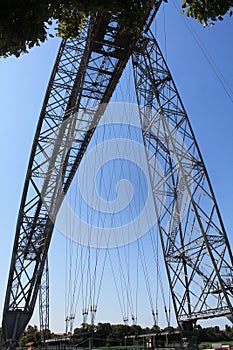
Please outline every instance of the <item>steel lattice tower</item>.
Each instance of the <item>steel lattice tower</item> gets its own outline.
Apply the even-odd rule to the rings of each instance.
[[[153,195],[160,233],[162,247],[177,320],[183,329],[191,329],[191,323],[195,324],[197,319],[226,315],[231,319],[233,314],[232,301],[232,291],[233,263],[231,250],[207,172],[186,113],[170,73],[155,38],[151,33],[140,38],[132,55],[135,77],[135,84],[140,111],[141,121]]]
[[[160,232],[161,242],[177,320],[183,329],[189,328],[197,319],[225,315],[233,318],[232,295],[233,258],[209,179],[187,116],[168,69],[154,37],[148,33],[149,27],[161,3],[155,2],[150,11],[142,21],[142,33],[123,33],[119,27],[120,14],[100,16],[88,19],[77,39],[62,42],[48,86],[33,144],[20,207],[3,314],[3,329],[5,338],[10,347],[14,347],[32,316],[42,278],[57,213],[65,196],[106,105],[109,101],[128,61],[132,57],[135,76],[135,82],[150,177]],[[158,158],[163,169],[156,167]],[[80,117],[83,110],[85,118]]]
[[[48,257],[47,257],[42,275],[41,280],[41,282],[39,292],[39,310],[40,324],[40,328],[41,340],[42,344],[45,343],[46,337],[47,336],[46,332],[48,332],[49,328],[49,272]]]

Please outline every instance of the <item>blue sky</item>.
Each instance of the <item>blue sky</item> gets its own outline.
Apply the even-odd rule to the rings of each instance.
[[[221,83],[214,72],[208,60],[214,63],[232,90],[233,84],[233,47],[232,42],[233,28],[232,19],[228,18],[209,29],[205,29],[190,18],[189,22],[199,41],[195,41],[188,28],[186,18],[179,13],[173,2],[163,5],[152,28],[155,32],[190,119],[208,171],[232,247],[233,207],[232,201],[233,193],[232,173],[233,167],[233,129],[232,102],[224,90]],[[1,261],[0,296],[0,307],[2,311],[18,210],[31,146],[43,98],[59,44],[59,39],[51,39],[40,47],[32,50],[27,54],[18,59],[12,58],[0,59],[1,92],[0,96],[2,121],[0,132],[1,172],[0,193],[1,209],[0,213],[1,229],[1,243],[0,247]],[[55,295],[51,300],[51,328],[56,331],[64,331],[64,288],[60,284],[60,277],[64,272],[64,266],[57,261],[57,257],[64,254],[64,241],[59,233],[55,233],[52,243],[50,255],[51,261],[51,295]],[[207,58],[199,47],[206,48]],[[38,323],[36,314],[31,323]],[[218,324],[224,326],[225,320]]]

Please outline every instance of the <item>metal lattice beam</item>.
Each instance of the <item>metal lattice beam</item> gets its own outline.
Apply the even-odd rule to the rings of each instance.
[[[49,329],[49,274],[48,257],[47,257],[44,268],[41,280],[41,283],[39,291],[39,307],[40,327],[41,343],[44,344],[46,339],[46,336]]]
[[[3,314],[3,329],[5,338],[9,345],[13,347],[23,332],[33,313],[44,267],[57,213],[93,134],[99,120],[104,110],[103,104],[108,103],[139,37],[140,33],[123,33],[119,26],[119,15],[98,16],[94,19],[88,18],[77,40],[68,40],[62,42],[48,86],[32,148],[18,219],[5,302]],[[148,26],[158,9],[161,2],[151,2],[151,8],[142,21],[142,29]]]
[[[209,179],[188,118],[165,61],[154,37],[150,34],[141,38],[132,57],[135,75],[135,82],[144,140],[154,200],[159,227],[163,252],[177,320],[185,329],[185,324],[194,322],[198,319],[226,315],[233,316],[232,300],[233,296],[233,259],[229,244]]]
[[[63,129],[63,120],[71,111],[74,99],[72,94],[78,87],[85,67],[81,64],[87,49],[87,41],[89,26],[87,23],[78,40],[70,41],[63,41],[60,48],[49,83],[38,124],[29,162],[18,219],[5,302],[3,316],[3,327],[5,338],[14,343],[20,336],[24,330],[33,312],[40,284],[54,223],[53,219],[56,214],[53,201],[50,206],[47,200],[53,194],[53,198],[61,194],[61,180],[56,184],[56,177],[59,181],[61,163],[65,155],[58,152],[61,136],[69,133],[69,127],[72,128],[71,123],[66,123]],[[52,142],[54,145],[55,153],[47,154]],[[59,132],[60,139],[57,138]],[[45,170],[47,167],[47,175]]]
[[[153,194],[166,266],[176,314],[178,322],[183,325],[197,319],[225,315],[233,317],[232,302],[232,292],[233,260],[229,244],[205,167],[185,111],[163,57],[153,36],[142,35],[139,40],[140,33],[123,33],[119,27],[119,15],[108,14],[87,20],[77,40],[68,40],[62,42],[49,83],[34,140],[19,213],[3,315],[3,329],[5,337],[10,346],[14,346],[32,316],[43,274],[50,242],[57,213],[79,165],[105,107],[109,100],[132,53],[136,87]],[[142,21],[142,29],[146,32],[161,3],[156,3]]]

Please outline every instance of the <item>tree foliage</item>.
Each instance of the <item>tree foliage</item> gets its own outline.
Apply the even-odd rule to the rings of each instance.
[[[150,0],[62,0],[64,1],[55,0],[51,1],[47,0],[0,0],[0,56],[7,57],[13,55],[18,57],[36,45],[38,46],[45,41],[51,36],[57,35],[64,38],[71,38],[76,37],[85,17],[91,14],[111,12],[116,14],[121,12],[120,23],[122,30],[135,30],[140,23],[140,19],[143,18],[143,12],[146,12],[151,2]],[[231,14],[232,0],[183,0],[182,6],[187,15],[196,19],[200,22],[206,24],[216,20],[222,20],[224,15],[228,12]],[[163,1],[168,2],[168,0]]]
[[[183,0],[182,7],[186,13],[187,16],[190,17],[195,18],[199,23],[203,23],[205,27],[206,26],[210,24],[214,24],[213,22],[217,21],[218,20],[222,21],[223,20],[223,16],[229,12],[230,17],[232,13],[231,9],[233,5],[233,1],[231,0]]]
[[[135,28],[140,20],[143,16],[143,12],[147,11],[150,1],[146,0],[70,0],[63,1],[53,0],[52,2],[48,0],[0,0],[0,56],[6,56],[14,55],[18,57],[36,45],[38,46],[51,36],[57,35],[63,38],[71,38],[76,37],[79,30],[82,25],[84,19],[91,14],[111,12],[116,14],[121,12],[121,23],[122,29],[130,30]]]
[[[48,35],[48,26],[50,22],[51,14],[48,1],[46,0],[35,1],[25,0],[13,1],[15,0],[1,0],[0,19],[0,56],[7,56],[14,55],[17,57],[22,53],[33,47],[35,45],[39,45],[47,39]]]
[[[154,333],[159,334],[162,332],[167,332],[171,333],[177,329],[170,326],[165,328],[162,330],[157,326],[143,328],[138,325],[134,325],[102,323],[98,323],[97,325],[93,326],[87,324],[80,326],[82,327],[75,328],[74,333],[77,337],[70,337],[70,345],[79,345],[83,347],[88,347],[90,335],[92,331],[94,344],[95,347],[103,347],[121,346],[126,345],[126,340],[125,336],[135,336],[138,340],[137,336],[141,334],[149,334]],[[209,343],[214,343],[229,342],[233,341],[233,327],[226,325],[222,331],[218,326],[203,328],[199,325],[197,325],[194,330],[194,335],[197,339],[197,343],[201,344],[200,349],[204,349],[209,347]],[[40,339],[41,341],[40,333],[36,326],[30,326],[30,324],[19,342],[20,347],[24,347],[28,342],[34,342],[34,346],[37,348],[41,346]],[[48,330],[47,338],[53,338],[57,336]],[[127,339],[132,342],[132,337]],[[1,334],[1,327],[0,332]]]
[[[171,333],[177,330],[177,329],[170,326],[163,329],[161,329],[156,325],[151,328],[147,327],[143,328],[138,325],[127,325],[117,324],[103,323],[99,323],[94,326],[93,332],[94,336],[94,342],[95,346],[121,346],[125,345],[125,336],[137,336],[141,334],[149,334],[154,333],[159,334],[165,332]],[[194,330],[193,334],[197,339],[197,343],[199,344],[203,343],[202,349],[206,348],[204,342],[214,343],[229,342],[233,341],[233,327],[226,325],[225,329],[221,330],[218,326],[203,328],[199,325],[197,325]],[[87,333],[92,327],[89,325],[85,325],[85,328],[82,324],[82,327],[74,329],[74,334],[81,335],[83,334],[83,337],[78,338],[80,343],[84,344],[86,341],[86,346],[88,346],[88,338]]]
[[[19,345],[21,347],[25,347],[27,343],[33,342],[35,347],[38,347],[40,344],[41,340],[40,333],[37,328],[37,326],[33,326],[29,325],[27,329],[24,333],[24,335],[20,338]]]

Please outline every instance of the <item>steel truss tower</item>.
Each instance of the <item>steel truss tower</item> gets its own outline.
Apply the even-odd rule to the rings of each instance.
[[[100,16],[88,19],[77,39],[62,42],[47,89],[32,149],[19,212],[3,315],[3,327],[4,335],[9,347],[14,347],[32,316],[39,289],[57,213],[104,110],[104,105],[108,103],[124,69],[131,55],[135,72],[135,80],[149,170],[166,266],[177,319],[183,328],[198,319],[223,315],[233,316],[231,301],[232,295],[232,254],[203,162],[187,117],[169,72],[154,38],[145,34],[159,7],[160,3],[155,2],[150,11],[142,21],[142,33],[125,33],[120,30],[118,23],[121,14]],[[162,169],[157,166],[157,160],[163,165]]]
[[[49,82],[32,147],[18,218],[3,314],[3,330],[5,339],[9,346],[14,348],[30,319],[34,310],[57,213],[98,123],[103,111],[103,106],[108,103],[141,33],[126,33],[122,31],[118,24],[121,14],[116,15],[108,14],[104,16],[100,15],[95,18],[88,18],[77,39],[62,41]],[[151,3],[151,10],[142,16],[141,28],[148,28],[160,5],[160,2]],[[86,116],[81,116],[82,110]],[[76,120],[78,114],[80,119]]]
[[[39,309],[40,325],[41,343],[44,344],[46,339],[47,339],[47,333],[49,329],[49,273],[48,258],[47,256],[41,279],[41,282],[39,290]]]
[[[155,38],[152,33],[140,37],[132,56],[135,76],[135,85],[140,112],[144,143],[146,151],[152,189],[160,233],[162,247],[177,321],[184,330],[190,329],[197,319],[201,319],[225,315],[232,320],[233,310],[232,302],[233,292],[233,260],[231,250],[206,169],[186,113],[170,73]]]

